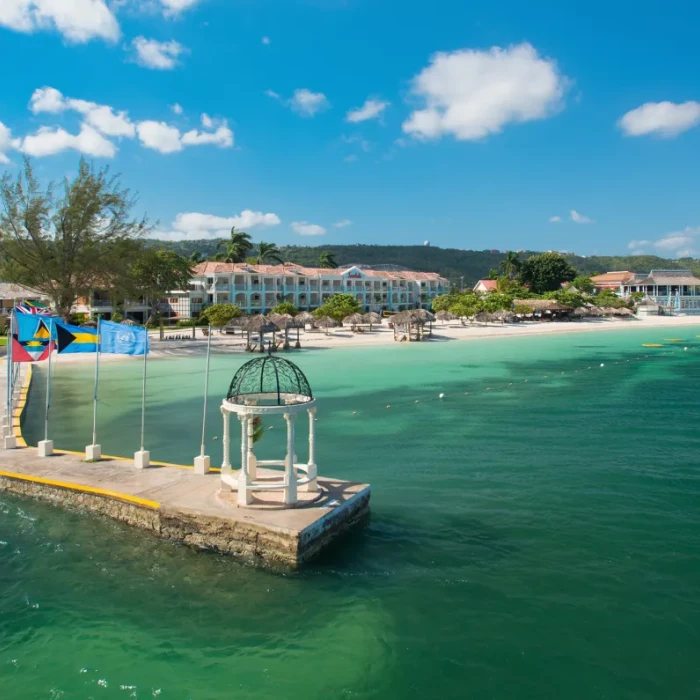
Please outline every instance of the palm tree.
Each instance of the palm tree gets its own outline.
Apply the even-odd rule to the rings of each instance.
[[[189,257],[189,262],[194,265],[203,262],[203,258],[201,252],[199,251],[193,251]]]
[[[339,267],[336,261],[333,253],[329,251],[321,252],[319,259],[319,266],[322,268],[328,268],[335,269]]]
[[[500,268],[504,275],[511,279],[514,277],[521,267],[521,262],[518,256],[518,254],[512,251],[508,251],[504,260],[500,261]]]
[[[247,254],[254,247],[249,234],[232,227],[230,235],[230,240],[221,241],[218,246],[219,249],[223,249],[223,252],[217,253],[216,258],[218,261],[237,263],[235,262],[245,262]]]
[[[281,252],[274,243],[260,242],[258,247],[257,264],[264,264],[268,262],[275,262],[283,265],[283,260],[281,256]]]

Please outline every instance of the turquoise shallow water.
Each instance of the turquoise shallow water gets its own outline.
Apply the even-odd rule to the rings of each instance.
[[[252,569],[223,557],[192,552],[112,522],[0,495],[0,684],[2,698],[448,698],[688,698],[700,695],[697,655],[700,643],[700,526],[698,460],[699,327],[674,330],[615,332],[305,352],[291,356],[307,374],[319,400],[318,461],[323,473],[373,483],[371,521],[302,573],[285,575]],[[187,358],[151,362],[147,445],[155,459],[189,463],[199,448],[203,359]],[[103,365],[99,436],[105,452],[128,455],[138,446],[140,363]],[[57,365],[51,433],[60,447],[82,449],[91,435],[91,368]],[[221,355],[213,358],[208,441],[216,462],[221,428],[217,405],[242,357]],[[263,457],[282,452],[283,430],[276,422],[260,444]],[[41,410],[31,412],[24,430],[29,440],[41,434]],[[655,350],[640,347],[673,335],[685,341]],[[29,404],[41,407],[42,387],[39,373]]]

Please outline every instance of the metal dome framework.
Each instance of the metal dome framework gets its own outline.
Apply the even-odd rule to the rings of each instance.
[[[223,421],[223,459],[220,476],[223,489],[236,490],[238,506],[249,506],[253,501],[253,492],[283,491],[283,507],[293,507],[298,501],[298,490],[316,493],[318,489],[315,456],[315,401],[310,385],[302,370],[293,363],[280,357],[269,355],[248,361],[236,372],[221,406]],[[258,460],[254,450],[255,436],[255,421],[262,416],[281,416],[286,424],[286,453],[283,459],[269,460]],[[308,416],[308,462],[298,461],[295,446],[295,420],[305,414]],[[230,415],[237,417],[241,425],[241,455],[240,468],[234,473],[230,457]],[[259,480],[258,467],[266,468],[267,472]],[[275,477],[273,472],[282,468],[284,472]]]
[[[229,403],[239,405],[247,405],[252,402],[268,406],[285,406],[312,403],[314,397],[306,376],[295,364],[282,358],[269,355],[264,357],[254,359],[244,364],[235,374],[230,385],[226,398]]]

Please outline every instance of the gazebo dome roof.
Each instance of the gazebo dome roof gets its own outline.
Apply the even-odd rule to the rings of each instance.
[[[234,375],[227,394],[227,401],[233,404],[245,405],[251,403],[257,403],[270,406],[279,406],[310,403],[314,398],[306,376],[294,363],[277,356],[268,355],[250,361],[241,366]]]

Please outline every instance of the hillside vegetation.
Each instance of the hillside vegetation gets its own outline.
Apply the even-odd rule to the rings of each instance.
[[[282,257],[286,261],[309,266],[316,266],[321,252],[328,251],[334,254],[336,262],[341,266],[355,263],[367,265],[392,264],[418,271],[437,272],[457,285],[463,276],[465,285],[473,286],[477,280],[488,276],[490,270],[499,268],[500,263],[505,257],[505,252],[480,251],[418,246],[350,245],[328,245],[319,247],[291,246],[281,247]],[[630,270],[640,272],[647,272],[652,269],[690,269],[700,276],[700,260],[690,259],[671,260],[649,255],[627,256],[595,256],[585,257],[574,255],[566,255],[567,260],[582,274],[589,275],[614,270]],[[208,240],[167,242],[154,240],[150,242],[153,246],[175,251],[188,257],[197,250],[204,258],[212,258],[216,253],[218,240]],[[524,251],[520,255],[522,261],[538,251]]]

